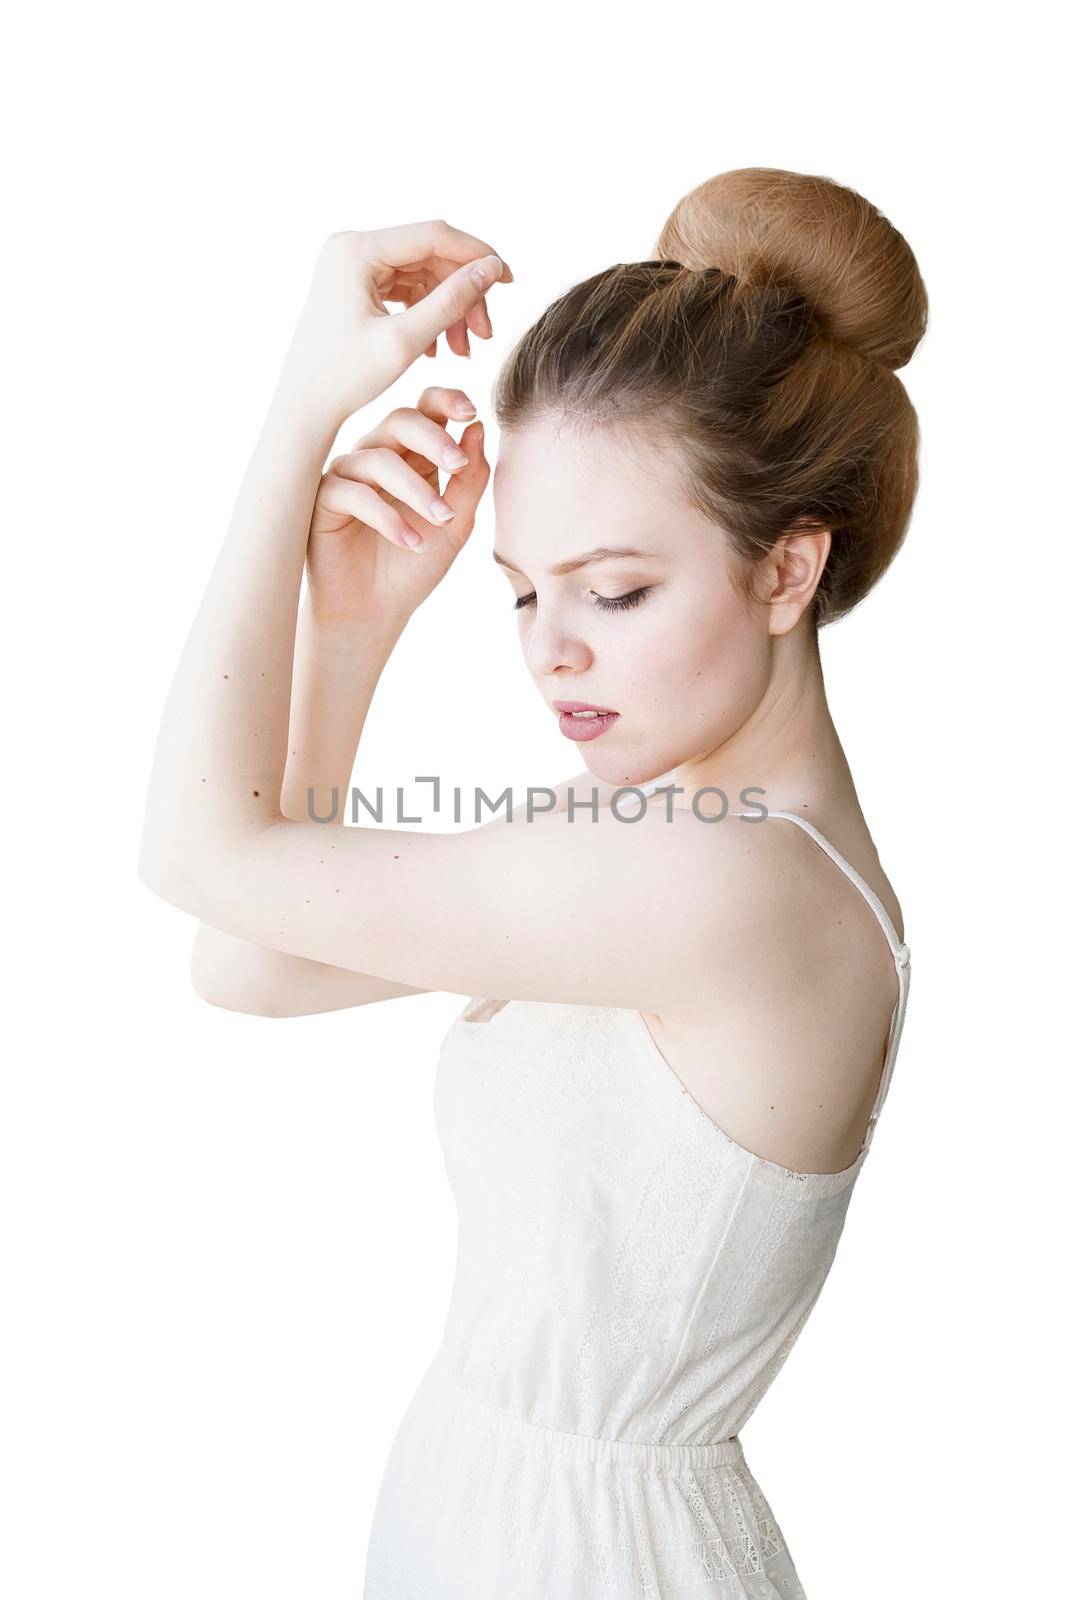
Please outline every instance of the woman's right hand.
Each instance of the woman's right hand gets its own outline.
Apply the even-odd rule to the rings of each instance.
[[[422,393],[417,406],[394,409],[346,455],[332,459],[322,477],[311,520],[307,556],[309,601],[315,624],[327,630],[378,623],[401,628],[443,578],[473,529],[476,508],[491,475],[483,450],[484,430],[482,423],[469,423],[458,441],[468,465],[458,467],[447,456],[457,448],[445,425],[448,421],[473,416],[474,406],[461,390],[433,386]],[[453,516],[443,523],[436,520],[432,506],[443,499]],[[403,535],[411,529],[423,539],[420,549],[408,548]],[[452,473],[443,497],[438,472]]]

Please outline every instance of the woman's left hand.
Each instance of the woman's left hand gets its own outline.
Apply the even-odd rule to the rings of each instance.
[[[439,219],[376,230],[342,232],[331,235],[322,247],[305,304],[287,354],[279,387],[285,402],[318,427],[326,424],[339,428],[346,418],[377,398],[397,380],[421,353],[435,356],[437,336],[444,331],[454,353],[470,355],[467,328],[483,339],[493,336],[484,298],[493,281],[513,282],[513,274],[485,241]],[[389,313],[387,300],[408,307],[400,313]],[[485,281],[477,282],[472,271],[482,268]]]
[[[322,477],[311,519],[307,555],[308,595],[311,616],[324,633],[344,633],[355,628],[380,626],[401,632],[413,613],[441,582],[472,532],[477,506],[490,478],[481,423],[470,423],[458,442],[467,461],[455,461],[456,444],[447,431],[448,421],[474,415],[474,405],[461,390],[431,387],[422,394],[415,408],[396,408],[358,442],[352,452],[331,461]],[[417,552],[407,547],[402,536],[407,527],[424,541]],[[440,472],[452,474],[445,495],[441,495]],[[434,503],[452,515],[444,523],[434,514]]]

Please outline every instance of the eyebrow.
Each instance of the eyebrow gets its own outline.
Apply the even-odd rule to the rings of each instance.
[[[585,565],[601,560],[634,557],[655,559],[654,554],[629,547],[613,547],[601,546],[578,557],[557,564],[547,569],[549,574],[557,576],[565,575]],[[495,551],[492,552],[494,561],[515,571],[521,570]]]

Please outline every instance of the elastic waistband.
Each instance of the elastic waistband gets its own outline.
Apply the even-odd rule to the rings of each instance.
[[[454,1411],[459,1411],[479,1426],[521,1442],[524,1448],[539,1448],[551,1453],[594,1462],[607,1462],[640,1470],[674,1471],[680,1468],[705,1468],[744,1464],[744,1454],[739,1436],[709,1444],[656,1444],[575,1434],[536,1423],[488,1405],[461,1386],[440,1357],[425,1374],[423,1384],[441,1396]]]

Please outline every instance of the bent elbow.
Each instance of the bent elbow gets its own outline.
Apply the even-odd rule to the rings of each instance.
[[[209,1006],[238,1014],[265,1017],[280,1017],[288,1014],[268,1000],[240,990],[218,988],[193,981],[194,992]]]
[[[195,885],[189,875],[173,862],[165,862],[142,849],[137,865],[137,877],[151,892],[168,903],[191,914],[196,915],[197,894]]]

